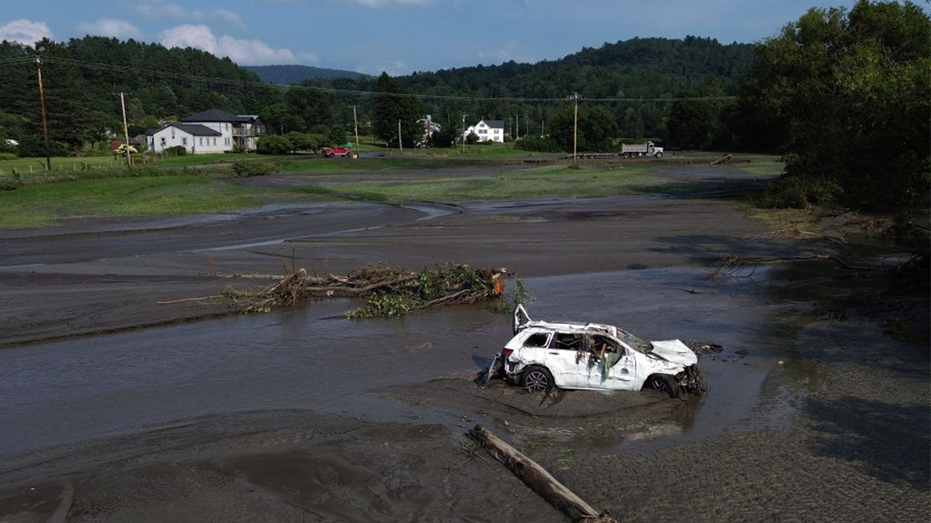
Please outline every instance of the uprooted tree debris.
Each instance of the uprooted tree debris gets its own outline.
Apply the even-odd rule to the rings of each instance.
[[[193,299],[228,300],[231,305],[245,313],[270,311],[274,307],[288,307],[307,300],[329,297],[359,297],[367,300],[364,306],[346,313],[347,317],[354,318],[401,316],[411,311],[439,305],[472,303],[501,297],[504,290],[503,278],[507,273],[505,268],[485,268],[473,269],[464,264],[447,264],[414,272],[379,264],[366,265],[345,275],[310,276],[303,268],[286,275],[236,275],[241,278],[257,278],[278,279],[276,283],[258,290],[240,290],[229,287],[224,294]]]

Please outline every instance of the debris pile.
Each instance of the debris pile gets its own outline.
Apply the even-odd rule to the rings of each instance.
[[[449,263],[413,272],[380,264],[368,264],[344,276],[331,274],[321,277],[308,275],[304,269],[279,277],[277,283],[256,291],[228,289],[222,297],[231,300],[233,305],[243,312],[268,312],[273,307],[288,307],[309,299],[329,297],[359,297],[367,300],[365,305],[345,314],[350,318],[385,317],[401,316],[412,311],[438,305],[471,303],[500,297],[504,289],[503,277],[507,272],[505,268],[494,269],[486,268],[473,269],[464,264]]]

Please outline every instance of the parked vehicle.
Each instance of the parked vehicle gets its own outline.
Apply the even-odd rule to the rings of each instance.
[[[674,398],[679,396],[681,389],[691,392],[701,392],[705,387],[697,364],[697,355],[680,340],[647,342],[613,325],[590,323],[549,322],[531,320],[524,307],[520,304],[514,312],[514,336],[495,357],[488,374],[489,379],[502,377],[532,391],[547,391],[553,388],[592,390],[640,390],[646,388],[656,389]]]
[[[351,154],[351,150],[347,148],[340,146],[333,146],[335,147],[324,148],[322,152],[325,157],[329,158],[340,157],[344,157],[348,158]]]
[[[663,147],[656,147],[652,141],[648,141],[642,144],[622,144],[621,156],[628,158],[651,156],[658,158],[662,158],[664,149]]]

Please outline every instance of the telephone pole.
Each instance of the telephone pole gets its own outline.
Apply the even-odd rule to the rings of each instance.
[[[574,121],[573,144],[573,162],[576,163],[577,161],[577,144],[578,110],[578,104],[582,97],[578,92],[573,92],[566,100],[573,100],[575,105],[574,112]]]
[[[46,164],[47,172],[51,172],[50,149],[50,143],[47,120],[44,94],[41,71],[41,59],[39,55],[36,56],[38,83],[40,97],[41,115],[42,120],[46,155]]]
[[[357,119],[356,106],[353,106],[354,126],[355,134],[356,146],[359,147],[359,143],[358,124]],[[358,153],[356,153],[356,158],[359,158]]]
[[[122,91],[120,94],[122,113],[124,131],[125,139],[125,149],[127,157],[127,164],[130,170],[132,169],[133,165],[131,153],[131,148],[129,140],[128,129],[124,97],[124,93]]]
[[[398,123],[398,128],[399,146],[399,150],[403,152],[403,145],[401,131],[401,121],[399,118]]]

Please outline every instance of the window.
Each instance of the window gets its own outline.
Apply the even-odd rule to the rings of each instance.
[[[199,145],[203,146],[203,139],[201,136],[199,139]]]
[[[212,145],[215,146],[216,146],[216,138],[214,137],[212,141]]]
[[[532,335],[528,338],[524,344],[525,347],[546,347],[549,336],[547,333],[537,333]]]
[[[186,146],[187,144],[187,139],[188,138],[184,137],[182,139],[182,145]]]

